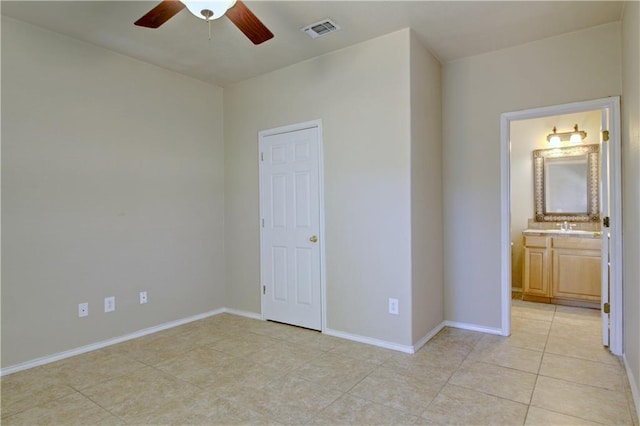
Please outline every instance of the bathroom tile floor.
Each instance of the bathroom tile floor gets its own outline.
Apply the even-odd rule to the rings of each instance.
[[[512,318],[513,335],[508,338],[446,327],[413,356],[323,335],[313,331],[226,314],[219,315],[58,362],[1,377],[2,400],[1,424],[11,425],[228,424],[391,424],[532,425],[601,424],[638,425],[629,385],[621,360],[601,346],[599,311],[533,303],[513,299]]]

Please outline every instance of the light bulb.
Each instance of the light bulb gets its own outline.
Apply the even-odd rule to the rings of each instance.
[[[580,145],[582,142],[582,138],[580,134],[578,133],[573,133],[570,138],[569,143],[569,145]]]
[[[553,136],[549,139],[548,146],[552,148],[556,148],[561,146],[561,140],[559,136]]]

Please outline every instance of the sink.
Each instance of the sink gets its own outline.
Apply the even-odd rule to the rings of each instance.
[[[564,235],[586,235],[595,236],[595,234],[600,232],[595,231],[573,230],[549,229],[527,229],[522,232],[529,233],[549,234]]]

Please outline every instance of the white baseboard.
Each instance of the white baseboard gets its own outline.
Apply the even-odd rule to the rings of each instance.
[[[625,368],[630,386],[635,407],[637,416],[640,418],[640,399],[639,384],[635,381],[635,377],[633,375],[627,359],[626,354],[623,354],[623,359]]]
[[[147,328],[125,335],[91,344],[77,348],[42,357],[22,363],[0,369],[0,377],[10,374],[61,360],[147,335],[209,317],[223,313],[227,313],[253,319],[262,320],[262,316],[256,313],[227,308],[222,308]],[[359,335],[328,329],[323,332],[328,335],[410,354],[415,353],[446,326],[493,334],[501,334],[501,330],[497,329],[475,326],[476,325],[448,321],[444,321],[431,331],[414,345],[404,345]],[[635,397],[637,402],[638,391],[636,384],[632,382]]]
[[[449,327],[481,332],[484,333],[498,335],[502,335],[502,330],[498,328],[485,327],[479,326],[473,324],[463,323],[451,321],[444,321],[444,325]]]
[[[449,327],[481,332],[489,334],[501,335],[503,330],[495,328],[483,327],[475,325],[450,321],[443,321],[426,335],[412,346],[403,345],[395,343],[358,335],[330,329],[327,329],[323,332],[328,335],[368,344],[384,348],[411,354],[415,353],[438,333],[445,327]]]
[[[42,357],[29,361],[0,369],[0,377],[10,374],[68,358],[99,349],[151,334],[212,316],[229,311],[224,308],[215,310],[158,325],[147,328],[125,335],[91,344],[77,348]]]
[[[262,315],[257,313],[246,311],[239,310],[228,308],[224,308],[224,312],[227,313],[252,319],[263,320]]]
[[[446,326],[445,322],[443,321],[415,344],[413,346],[413,353],[417,352],[422,346],[423,346],[437,334]]]
[[[341,338],[371,345],[383,348],[411,354],[415,352],[413,346],[403,345],[395,343],[377,339],[354,334],[339,331],[326,328],[324,331],[324,334],[335,337]]]
[[[399,344],[382,340],[359,335],[339,331],[331,329],[326,329],[323,333],[328,335],[371,345],[410,354],[415,353],[437,334],[446,326],[448,325],[445,320],[430,331],[426,335],[411,346]]]

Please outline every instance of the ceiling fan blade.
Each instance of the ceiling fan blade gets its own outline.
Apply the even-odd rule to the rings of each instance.
[[[183,9],[185,6],[182,2],[175,0],[164,0],[135,22],[134,25],[150,28],[158,28],[167,21]]]
[[[226,12],[226,16],[256,45],[260,44],[274,37],[270,30],[255,16],[241,0],[237,0],[234,6]]]

